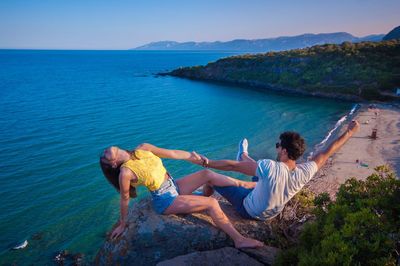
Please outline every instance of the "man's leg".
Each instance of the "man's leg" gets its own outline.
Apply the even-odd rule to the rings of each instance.
[[[242,187],[232,187],[234,186],[227,187],[223,187],[213,186],[214,190],[216,191],[229,202],[233,205],[242,218],[249,219],[253,219],[247,212],[244,207],[243,202],[244,198],[254,189],[250,189]]]
[[[256,162],[254,159],[249,156],[248,151],[248,142],[246,138],[241,141],[240,140],[239,146],[237,158],[238,161],[247,161]],[[258,177],[257,176],[253,176],[252,179],[253,182],[257,182],[258,181]]]
[[[242,161],[247,161],[256,162],[255,160],[248,155],[248,153],[242,153],[241,160]]]

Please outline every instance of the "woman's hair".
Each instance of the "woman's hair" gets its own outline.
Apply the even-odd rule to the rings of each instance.
[[[105,155],[102,155],[99,160],[100,166],[104,175],[110,184],[119,192],[120,192],[119,178],[120,170],[120,165],[116,168],[114,168],[110,165],[104,162],[103,160],[108,160],[103,156]],[[129,192],[130,198],[136,198],[137,196],[136,192],[136,188],[131,186]],[[128,151],[126,150],[129,154],[134,155],[134,151]]]

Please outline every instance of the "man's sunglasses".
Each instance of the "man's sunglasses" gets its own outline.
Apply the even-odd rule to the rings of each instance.
[[[277,150],[280,146],[281,148],[281,145],[278,141],[276,144],[276,148]]]

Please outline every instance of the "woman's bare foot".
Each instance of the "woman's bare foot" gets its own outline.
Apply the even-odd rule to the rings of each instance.
[[[264,246],[265,245],[261,242],[257,240],[250,238],[249,238],[244,237],[237,241],[234,241],[235,245],[235,247],[239,249],[240,248],[256,248]]]
[[[239,184],[239,186],[243,187],[247,189],[251,189],[255,188],[256,184],[256,182],[240,181]]]

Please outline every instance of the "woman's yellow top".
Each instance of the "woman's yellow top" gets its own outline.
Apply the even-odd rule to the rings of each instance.
[[[146,186],[150,191],[154,191],[160,188],[165,179],[165,176],[167,172],[160,158],[149,151],[143,150],[135,150],[133,155],[131,159],[121,165],[121,167],[125,167],[131,170],[135,174],[138,179],[138,183],[132,183],[131,181],[131,186],[135,186],[142,185]]]

